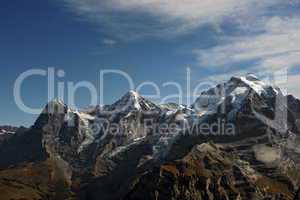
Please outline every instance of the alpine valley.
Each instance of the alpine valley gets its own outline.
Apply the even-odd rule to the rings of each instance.
[[[134,91],[130,91],[112,105],[91,107],[78,111],[73,110],[62,102],[55,100],[48,103],[32,127],[28,129],[24,128],[0,127],[0,200],[7,200],[207,200],[300,200],[300,100],[290,95],[286,97],[280,89],[263,82],[253,75],[249,75],[242,77],[233,77],[227,82],[203,92],[193,104],[188,106],[173,103],[158,105],[144,98]],[[177,131],[166,128],[162,129],[159,125],[173,125],[177,125]],[[218,130],[218,123],[222,128]]]

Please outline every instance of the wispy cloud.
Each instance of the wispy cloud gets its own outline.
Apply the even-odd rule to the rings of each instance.
[[[300,65],[300,18],[296,17],[273,17],[264,21],[263,27],[255,27],[263,32],[249,36],[242,36],[231,38],[225,38],[223,44],[207,49],[196,50],[194,51],[198,59],[200,65],[204,67],[214,67],[214,68],[240,64],[244,62],[251,62],[252,68],[256,68],[262,70],[274,69],[275,70],[284,67],[294,68]]]
[[[104,45],[112,46],[113,45],[117,44],[117,41],[116,40],[105,38],[107,39],[103,39],[102,42]]]
[[[276,80],[277,82],[273,83],[281,88],[286,93],[290,93],[300,98],[300,91],[298,85],[300,81],[300,75],[298,74],[291,75],[288,71],[295,69],[300,66],[300,17],[296,15],[292,16],[280,16],[267,17],[256,22],[255,26],[248,29],[250,33],[246,36],[230,37],[225,37],[221,39],[222,42],[213,47],[206,49],[195,50],[194,52],[197,57],[198,62],[201,67],[207,68],[217,72],[213,77],[213,79],[218,81],[227,79],[234,75],[244,75],[248,72],[253,72],[262,78],[267,78],[271,76],[278,79],[281,75],[276,73],[285,71],[282,80]],[[227,69],[224,74],[224,68]]]
[[[155,0],[64,0],[65,4],[80,17],[87,19],[99,25],[102,31],[109,31],[116,36],[124,38],[128,37],[151,36],[161,36],[170,37],[170,35],[176,35],[185,33],[195,29],[202,25],[220,23],[227,18],[234,19],[238,19],[242,16],[248,15],[249,16],[258,15],[258,13],[268,7],[280,2],[280,0],[249,0],[245,1],[237,0]]]
[[[277,70],[283,68],[297,68],[300,64],[300,18],[296,13],[293,17],[288,11],[287,7],[294,7],[294,5],[288,5],[295,0],[284,1],[280,0],[247,0],[243,1],[239,0],[62,0],[68,8],[78,15],[79,19],[84,19],[96,24],[100,30],[107,33],[118,40],[139,38],[150,36],[169,38],[191,32],[204,25],[212,25],[217,27],[228,22],[236,32],[232,35],[225,32],[218,35],[216,46],[206,49],[197,49],[193,51],[200,66],[205,68],[212,69],[211,73],[215,79],[224,80],[233,75],[242,75],[248,72],[261,72],[261,74],[266,74],[271,70]],[[296,75],[290,78],[289,88],[299,81],[299,77]],[[112,45],[116,44],[116,40],[105,39],[101,42],[106,45]],[[278,8],[284,8],[286,11],[278,11]],[[226,74],[216,70],[221,68]],[[275,6],[277,10],[272,10]],[[225,66],[229,70],[224,70]],[[295,89],[291,89],[293,93]]]

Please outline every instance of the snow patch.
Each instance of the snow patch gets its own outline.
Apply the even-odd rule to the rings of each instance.
[[[135,137],[134,142],[138,142],[144,140],[146,137],[147,136],[144,136],[140,137],[136,138]]]
[[[95,117],[90,115],[89,114],[76,111],[74,112],[70,111],[72,112],[68,112],[68,118],[71,114],[71,119],[70,118],[68,120],[74,120],[74,116],[77,115],[79,118],[79,133],[84,139],[80,145],[79,146],[77,151],[80,152],[86,147],[91,144],[95,141],[95,137],[96,135],[90,127],[90,122],[91,120],[95,120]]]
[[[80,112],[75,112],[80,118],[81,119],[86,121],[91,120],[95,120],[95,117],[86,113]]]
[[[126,145],[120,146],[118,147],[110,153],[109,152],[109,157],[111,158],[121,153],[126,151],[127,150],[132,146],[141,142],[147,137],[145,136],[137,138],[136,138],[130,143]]]
[[[249,75],[245,77],[240,77],[241,81],[242,81],[254,90],[254,91],[260,95],[265,92],[265,90],[266,84],[259,80],[254,76],[252,75]],[[254,77],[256,78],[254,80],[253,76]]]
[[[11,131],[3,130],[5,129],[0,129],[0,135],[9,134],[15,134],[15,132]]]
[[[248,88],[244,87],[238,87],[234,89],[230,94],[232,97],[231,103],[233,103],[238,102],[236,103],[241,103],[244,98],[245,98],[247,91],[248,93]]]
[[[142,109],[141,108],[140,104],[139,103],[139,94],[136,92],[132,90],[130,91],[129,92],[130,96],[130,100],[131,100],[134,106],[134,108],[136,108],[138,110]]]
[[[231,94],[234,95],[243,95],[249,90],[245,87],[238,87],[236,88],[235,88],[234,92],[233,90]]]

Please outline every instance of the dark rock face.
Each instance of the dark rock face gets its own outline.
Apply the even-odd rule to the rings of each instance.
[[[19,127],[7,126],[0,126],[0,145],[5,142],[6,142],[12,137],[15,135],[20,135],[27,131],[28,129],[24,127],[21,127],[17,128]]]
[[[191,107],[175,104],[157,105],[130,91],[114,104],[101,107],[99,106],[81,112],[73,110],[58,100],[50,102],[30,129],[18,132],[0,142],[0,200],[23,199],[41,199],[54,200],[58,199],[103,200],[167,200],[176,199],[196,200],[200,199],[207,200],[235,200],[246,199],[261,200],[272,199],[293,200],[299,197],[300,177],[299,169],[300,159],[298,121],[300,115],[299,100],[288,95],[286,104],[279,89],[266,85],[253,76],[234,78],[224,84],[224,88],[220,85],[203,93]],[[236,135],[207,135],[197,129],[203,124],[215,124],[219,120],[234,124]],[[188,133],[183,129],[175,134],[169,134],[170,130],[154,127],[145,129],[144,125],[156,124],[163,125],[177,124],[180,128],[186,125],[195,124],[196,129]],[[105,132],[113,124],[119,127],[112,132]],[[222,93],[221,99],[216,93]],[[23,188],[18,192],[15,188]]]
[[[269,198],[292,199],[294,195],[294,191],[289,189],[287,184],[278,182],[276,179],[271,179],[267,176],[256,171],[250,165],[239,158],[234,158],[232,153],[227,152],[228,149],[223,149],[212,144],[204,143],[197,146],[186,156],[182,159],[174,162],[166,163],[148,172],[139,179],[133,188],[124,199],[128,200],[157,199],[207,199],[264,199]]]
[[[41,161],[45,159],[46,157],[46,153],[43,148],[42,145],[42,136],[40,130],[38,130],[32,129],[28,131],[21,134],[16,134],[12,136],[1,145],[0,152],[1,159],[0,162],[0,168],[3,169],[13,166],[19,163],[28,162]]]
[[[296,194],[294,200],[299,200],[300,198],[300,189],[299,189]]]
[[[296,133],[300,134],[300,100],[291,95],[288,95],[287,98],[288,108],[290,113],[290,117],[289,118],[293,120],[295,124],[295,128],[294,132],[298,132]]]
[[[295,113],[295,114],[297,118],[300,118],[300,114],[299,116],[300,110],[300,100],[291,95],[288,95],[287,97],[288,105],[289,109],[294,113]]]

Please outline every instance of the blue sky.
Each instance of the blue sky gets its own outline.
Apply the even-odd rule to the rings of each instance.
[[[98,86],[98,74],[101,69],[116,69],[121,70],[129,74],[137,85],[144,81],[151,81],[157,83],[162,91],[162,97],[170,94],[175,89],[171,87],[161,87],[165,81],[174,81],[182,85],[186,85],[186,67],[191,69],[192,87],[204,80],[223,81],[234,75],[239,75],[252,72],[262,76],[288,67],[289,76],[288,81],[288,91],[300,97],[300,92],[297,86],[300,79],[300,3],[295,0],[284,1],[274,0],[250,0],[246,1],[234,0],[169,0],[47,0],[43,1],[37,0],[20,1],[16,0],[2,0],[0,8],[0,65],[2,70],[0,82],[0,86],[2,97],[0,101],[2,113],[0,117],[0,124],[24,125],[29,126],[34,122],[36,115],[27,114],[20,110],[14,102],[13,91],[14,82],[21,73],[32,68],[45,69],[52,67],[64,70],[66,75],[57,81],[69,82],[89,81]],[[25,103],[33,107],[41,107],[47,103],[47,86],[45,77],[36,76],[25,82],[22,88],[22,97]],[[125,80],[117,76],[112,76],[105,79],[104,98],[106,104],[112,103],[128,90]],[[76,102],[79,107],[89,106],[89,93],[83,89],[76,94]],[[145,88],[143,93],[151,93],[151,88]]]

